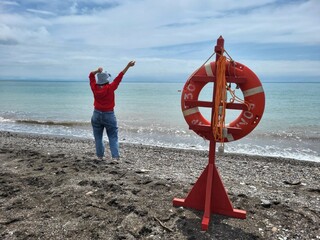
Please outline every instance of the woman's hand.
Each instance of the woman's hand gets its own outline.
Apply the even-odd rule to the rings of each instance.
[[[129,62],[127,66],[130,67],[134,66],[135,65],[135,61],[133,60]]]
[[[131,60],[133,61],[130,61],[127,65],[122,71],[123,74],[125,74],[129,68],[135,65],[135,61]]]
[[[103,69],[104,68],[100,67],[96,70],[92,71],[93,74],[101,73],[103,70]]]

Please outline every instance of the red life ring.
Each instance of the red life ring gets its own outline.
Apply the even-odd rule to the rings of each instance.
[[[229,142],[240,139],[249,134],[257,125],[261,119],[264,111],[265,103],[265,94],[261,83],[257,76],[246,66],[240,63],[227,61],[226,64],[226,81],[232,83],[237,83],[244,96],[244,100],[246,104],[236,103],[227,103],[227,109],[232,109],[243,110],[235,120],[228,124],[226,124],[226,127],[223,132],[223,139],[219,139],[218,142]],[[204,65],[194,72],[189,78],[184,86],[181,97],[181,106],[184,117],[189,126],[189,128],[199,135],[209,140],[213,139],[211,123],[201,114],[198,107],[212,107],[212,102],[198,101],[199,95],[203,87],[209,82],[214,82],[215,80],[216,62],[212,62]]]

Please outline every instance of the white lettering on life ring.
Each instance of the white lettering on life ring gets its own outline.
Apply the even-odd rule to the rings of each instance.
[[[191,84],[190,83],[187,87],[187,88],[190,92],[194,92],[196,89],[195,85]]]
[[[193,93],[185,93],[184,98],[184,100],[189,100],[193,99]]]
[[[249,111],[245,111],[244,113],[244,117],[248,118],[246,119],[251,119],[253,117],[253,113]]]
[[[243,113],[243,115],[245,118],[242,117],[240,120],[242,120],[236,124],[236,128],[237,127],[241,128],[240,125],[248,125],[248,121],[246,121],[246,119],[248,120],[252,118],[253,118],[254,114],[250,111],[253,110],[255,108],[255,104],[251,103],[249,103],[248,110]]]

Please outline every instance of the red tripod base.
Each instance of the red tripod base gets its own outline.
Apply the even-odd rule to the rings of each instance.
[[[197,210],[204,211],[202,222],[202,230],[207,230],[209,225],[211,213],[223,215],[236,218],[245,219],[246,217],[246,211],[235,209],[234,210],[226,191],[224,187],[220,176],[216,167],[214,163],[209,163],[185,199],[173,198],[173,206],[182,206],[188,208],[192,208]]]

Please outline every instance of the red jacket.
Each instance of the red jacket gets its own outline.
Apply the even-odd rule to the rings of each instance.
[[[115,104],[115,96],[114,92],[118,87],[124,75],[121,71],[118,75],[112,82],[112,83],[104,85],[97,85],[96,83],[95,74],[91,73],[89,74],[90,84],[94,97],[94,107],[96,110],[105,112],[108,111],[113,111]]]

